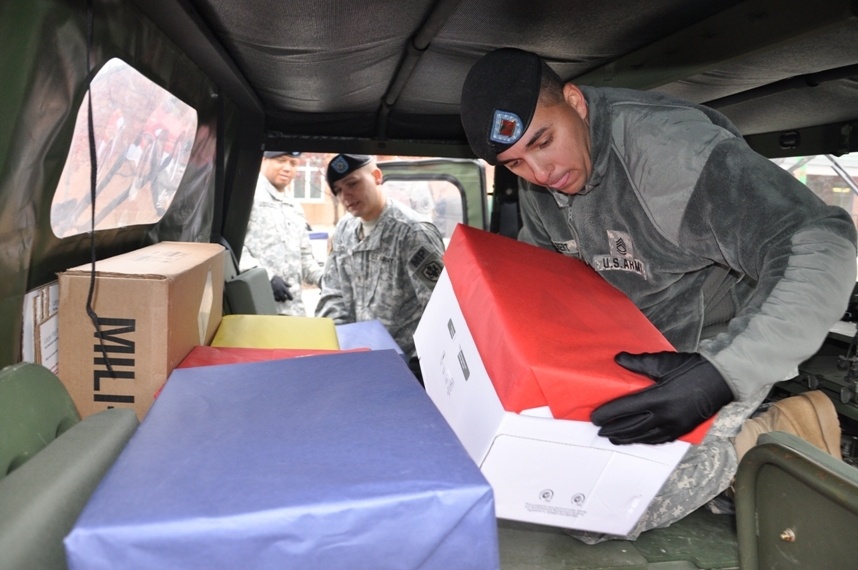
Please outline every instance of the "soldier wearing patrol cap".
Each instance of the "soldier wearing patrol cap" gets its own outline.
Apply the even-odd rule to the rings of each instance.
[[[241,260],[242,269],[258,265],[267,270],[279,315],[306,316],[301,294],[303,282],[318,287],[323,270],[320,264],[314,257],[308,234],[308,225],[302,205],[294,199],[291,186],[300,160],[300,152],[266,151],[262,161]]]
[[[627,538],[634,539],[644,530],[670,525],[730,487],[740,459],[763,431],[788,430],[839,458],[840,434],[836,412],[828,396],[817,391],[775,402],[767,412],[748,420],[775,383],[796,374],[798,364],[816,352],[831,326],[842,316],[856,280],[856,230],[848,212],[826,205],[791,175],[751,149],[735,126],[718,111],[662,93],[566,84],[540,56],[506,47],[485,55],[470,70],[462,90],[460,117],[473,151],[490,163],[504,166],[530,184],[519,196],[523,226],[518,239],[584,261],[630,298],[679,351],[647,354],[618,353],[618,365],[656,380],[650,388],[607,402],[594,411],[591,419],[614,445],[673,441],[717,413],[705,441],[691,447]],[[607,537],[575,533],[591,543]]]
[[[332,248],[325,270],[316,316],[332,318],[338,324],[379,319],[411,360],[412,369],[420,377],[416,366],[413,334],[443,268],[442,258],[444,247],[440,233],[432,223],[409,208],[388,198],[382,188],[382,173],[371,156],[340,153],[330,161],[327,168],[327,183],[348,214],[338,222],[332,240]]]

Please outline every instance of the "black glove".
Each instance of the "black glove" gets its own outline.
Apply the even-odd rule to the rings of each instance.
[[[651,444],[670,442],[692,430],[734,399],[731,389],[716,368],[698,353],[685,353],[667,352],[636,354],[623,352],[616,355],[615,362],[628,370],[645,375],[655,380],[656,384],[606,403],[592,412],[591,420],[595,425],[600,426],[599,435],[606,437],[614,444],[646,443]]]
[[[293,297],[286,282],[282,277],[275,275],[270,281],[275,301],[279,302],[292,301]]]

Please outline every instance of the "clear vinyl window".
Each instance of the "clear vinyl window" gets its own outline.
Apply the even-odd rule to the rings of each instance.
[[[440,177],[432,179],[412,179],[402,178],[395,176],[384,177],[383,187],[390,198],[407,206],[424,216],[436,226],[441,234],[447,245],[457,223],[466,223],[463,205],[463,189],[447,177]]]
[[[843,207],[858,225],[858,153],[851,153],[840,156],[827,155],[781,158],[772,160],[808,187],[827,204]]]
[[[172,202],[188,163],[198,123],[196,111],[119,59],[114,58],[107,62],[93,79],[91,87],[96,160],[95,230],[100,230],[159,222]],[[53,232],[60,238],[88,232],[91,227],[91,177],[88,129],[88,93],[78,110],[72,142],[51,208],[51,224]]]
[[[326,184],[324,180],[327,164],[325,160],[325,155],[314,153],[303,153],[293,185],[293,190],[295,198],[306,203],[325,203],[324,189]]]

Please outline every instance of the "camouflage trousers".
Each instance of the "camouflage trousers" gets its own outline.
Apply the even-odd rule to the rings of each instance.
[[[768,392],[768,387],[749,401],[732,403],[722,408],[701,444],[690,447],[676,468],[671,474],[630,533],[624,537],[583,531],[570,530],[566,533],[588,544],[614,539],[634,540],[644,531],[665,527],[683,518],[707,503],[730,486],[738,468],[738,462],[732,439],[740,430],[743,423],[761,404]]]

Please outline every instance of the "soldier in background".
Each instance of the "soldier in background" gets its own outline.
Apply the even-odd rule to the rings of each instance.
[[[294,198],[291,186],[299,164],[300,153],[294,152],[268,151],[264,154],[258,179],[241,261],[241,270],[258,265],[265,268],[270,279],[273,294],[279,313],[285,315],[306,316],[301,296],[302,282],[318,287],[323,271],[321,265],[314,257],[308,234],[308,224],[302,206]]]
[[[344,206],[348,214],[338,222],[333,236],[332,247],[325,270],[320,299],[316,309],[316,317],[330,317],[338,324],[372,320],[379,320],[411,360],[410,365],[419,379],[413,335],[425,307],[443,268],[443,242],[437,228],[423,216],[387,197],[382,189],[382,172],[371,157],[363,155],[339,154],[329,162],[326,177],[332,192]]]

